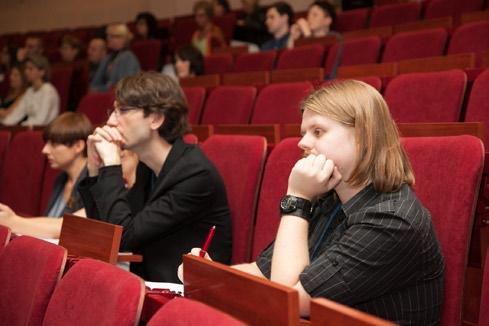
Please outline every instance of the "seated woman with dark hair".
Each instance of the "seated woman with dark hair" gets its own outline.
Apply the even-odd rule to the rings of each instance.
[[[16,64],[11,67],[9,75],[9,81],[10,87],[6,96],[0,99],[0,119],[4,118],[12,112],[19,103],[23,96],[26,90],[28,85],[24,72],[24,68],[22,64]]]
[[[19,123],[29,126],[38,125],[45,125],[52,121],[58,114],[59,110],[59,96],[57,91],[52,84],[48,82],[49,78],[50,66],[48,61],[45,57],[37,55],[32,55],[25,60],[25,73],[27,81],[32,85],[27,90],[22,98],[13,110],[5,117],[0,121],[4,125],[15,125]]]
[[[155,39],[159,38],[159,34],[158,23],[156,17],[152,13],[148,12],[142,12],[137,15],[135,20],[136,24],[136,30],[135,39],[140,40],[151,39]]]
[[[174,64],[167,64],[163,69],[162,73],[167,75],[175,79],[179,79],[192,77],[202,75],[204,71],[204,60],[203,56],[200,51],[191,45],[184,45],[176,50],[174,58]]]
[[[86,164],[86,140],[93,130],[93,126],[83,113],[65,112],[50,123],[44,130],[43,136],[45,143],[42,152],[46,157],[51,168],[62,171],[54,182],[52,193],[44,217],[32,218],[22,218],[6,205],[0,204],[0,223],[9,227],[16,233],[48,238],[57,238],[61,229],[62,219],[57,219],[67,213],[85,216],[83,204],[77,190],[79,181],[87,175]]]

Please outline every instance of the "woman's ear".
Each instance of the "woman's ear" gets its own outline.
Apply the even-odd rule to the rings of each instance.
[[[80,139],[80,140],[75,141],[71,147],[75,150],[77,154],[83,153],[85,151],[86,147],[86,143],[85,141]]]

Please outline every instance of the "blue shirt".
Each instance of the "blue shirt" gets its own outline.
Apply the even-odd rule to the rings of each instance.
[[[286,48],[290,34],[291,33],[288,33],[283,36],[279,38],[275,38],[264,43],[261,47],[261,51],[277,50],[281,49]]]

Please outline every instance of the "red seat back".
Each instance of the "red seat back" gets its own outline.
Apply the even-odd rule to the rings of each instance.
[[[291,49],[285,50],[279,56],[277,64],[276,69],[288,69],[309,68],[320,67],[323,59],[324,49],[323,45],[317,44],[307,46],[303,46]]]
[[[233,224],[233,246],[232,260],[233,264],[249,261],[250,249],[258,191],[261,179],[265,158],[267,144],[265,138],[258,136],[232,135],[213,135],[202,144],[202,150],[214,164],[222,176],[226,187]],[[242,164],[246,161],[246,169],[242,169],[239,173],[236,173],[236,167]]]
[[[200,123],[201,116],[202,110],[206,94],[206,89],[203,87],[181,87],[187,100],[188,108],[189,112],[188,116],[190,124],[196,124]]]
[[[251,124],[272,124],[277,123],[281,124],[294,123],[300,123],[301,119],[300,108],[300,102],[312,91],[312,84],[309,82],[298,82],[296,83],[289,83],[273,84],[265,86],[258,95],[254,108],[251,120]]]
[[[139,322],[145,290],[143,281],[135,275],[118,267],[98,260],[88,259],[82,259],[75,264],[65,275],[54,292],[47,308],[43,326],[78,325],[110,325],[133,326]]]
[[[131,45],[131,49],[138,59],[142,70],[147,71],[151,70],[155,71],[159,68],[161,49],[162,45],[160,40],[152,39],[148,40],[140,40],[135,42]]]
[[[369,27],[389,26],[399,24],[415,21],[420,18],[421,9],[421,5],[417,2],[411,2],[407,3],[395,4],[376,7],[372,10]]]
[[[201,123],[204,124],[245,124],[249,121],[252,108],[257,91],[255,87],[251,86],[217,86],[210,94],[206,102],[205,108],[203,112]]]
[[[237,56],[234,67],[234,71],[237,72],[263,71],[272,70],[274,66],[277,55],[277,51],[264,51],[266,52],[252,53],[245,53]]]
[[[324,67],[325,69],[325,75],[329,75],[336,62],[339,50],[340,51],[339,66],[366,64],[377,63],[379,58],[382,44],[380,37],[376,36],[371,36],[373,37],[359,38],[360,39],[347,40],[341,43],[337,43],[331,47],[326,58]]]
[[[44,145],[41,131],[24,131],[16,134],[11,141],[5,154],[5,160],[1,170],[0,202],[9,206],[18,213],[34,216],[39,215],[40,201],[40,195],[45,164],[45,158],[41,151]]]
[[[450,70],[441,72],[419,73],[405,74],[395,77],[387,86],[384,96],[393,117],[398,122],[458,122],[465,91],[467,76],[462,70]]]
[[[465,119],[466,122],[483,122],[485,127],[486,127],[485,144],[489,144],[489,132],[488,134],[489,126],[489,69],[486,70],[477,77],[473,84],[466,112]]]
[[[407,59],[411,59],[434,56],[439,56],[443,55],[447,38],[447,33],[445,29],[441,28],[433,29],[412,32],[400,33],[394,35],[388,40],[384,50],[382,62],[393,62]]]
[[[80,102],[78,107],[78,111],[85,114],[89,119],[93,125],[99,125],[104,124],[107,120],[107,110],[113,107],[114,99],[114,94],[111,92],[106,92],[104,93],[89,93],[82,98]]]
[[[64,248],[45,241],[27,236],[13,238],[0,254],[0,281],[1,285],[0,306],[1,324],[6,325],[41,325],[51,296],[63,272],[66,261],[66,252]]]
[[[452,137],[427,137],[403,138],[402,142],[412,165],[416,179],[415,192],[425,207],[430,211],[433,223],[445,260],[445,279],[444,302],[442,309],[442,320],[441,325],[453,326],[461,324],[461,312],[465,273],[474,213],[478,195],[483,164],[483,157],[484,151],[480,139],[472,136],[454,136]]]
[[[480,306],[479,317],[479,325],[487,325],[487,321],[489,320],[489,251],[487,251],[485,261],[485,266],[483,266],[483,276],[481,294]]]
[[[67,107],[72,78],[74,67],[70,65],[54,65],[52,68],[50,81],[58,92],[60,99],[60,108],[59,113],[66,111]]]
[[[233,68],[233,57],[231,53],[218,53],[214,54],[210,54],[204,58],[204,74],[220,74],[224,73],[231,72]]]
[[[3,225],[0,225],[0,253],[7,244],[9,243],[11,235],[11,229]]]
[[[231,326],[244,326],[246,324],[225,313],[203,303],[185,298],[175,298],[163,306],[151,319],[147,325],[152,326],[166,325],[171,326],[187,326],[191,325],[212,326],[216,325]]]
[[[365,28],[366,26],[369,10],[364,8],[356,9],[342,12],[337,14],[336,21],[334,26],[334,30],[340,32],[344,32],[357,30]]]
[[[289,174],[293,166],[301,157],[302,152],[297,145],[300,138],[289,138],[282,141],[274,148],[269,157],[266,164],[261,187],[257,211],[252,250],[252,260],[255,260],[258,254],[270,243],[274,240],[279,224],[280,218],[278,206],[280,201],[280,198],[286,194]]]
[[[479,21],[465,24],[456,29],[451,38],[448,49],[448,54],[452,54],[472,52],[477,53],[485,51],[489,51],[489,21]]]

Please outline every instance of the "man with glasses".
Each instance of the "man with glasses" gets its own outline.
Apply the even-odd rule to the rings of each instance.
[[[146,280],[161,282],[178,282],[177,269],[182,255],[194,247],[201,246],[210,228],[216,226],[215,236],[209,251],[224,263],[229,263],[231,256],[231,220],[224,185],[218,172],[197,146],[185,144],[181,138],[189,129],[186,102],[178,85],[170,77],[152,72],[147,72],[124,78],[116,86],[114,107],[105,126],[96,129],[88,139],[88,166],[89,177],[81,182],[80,191],[89,217],[124,226],[120,250],[143,254],[142,264],[131,264],[131,270]],[[129,149],[137,154],[141,162],[138,168],[134,190],[140,190],[141,198],[139,202],[128,200],[120,165],[120,148]]]

